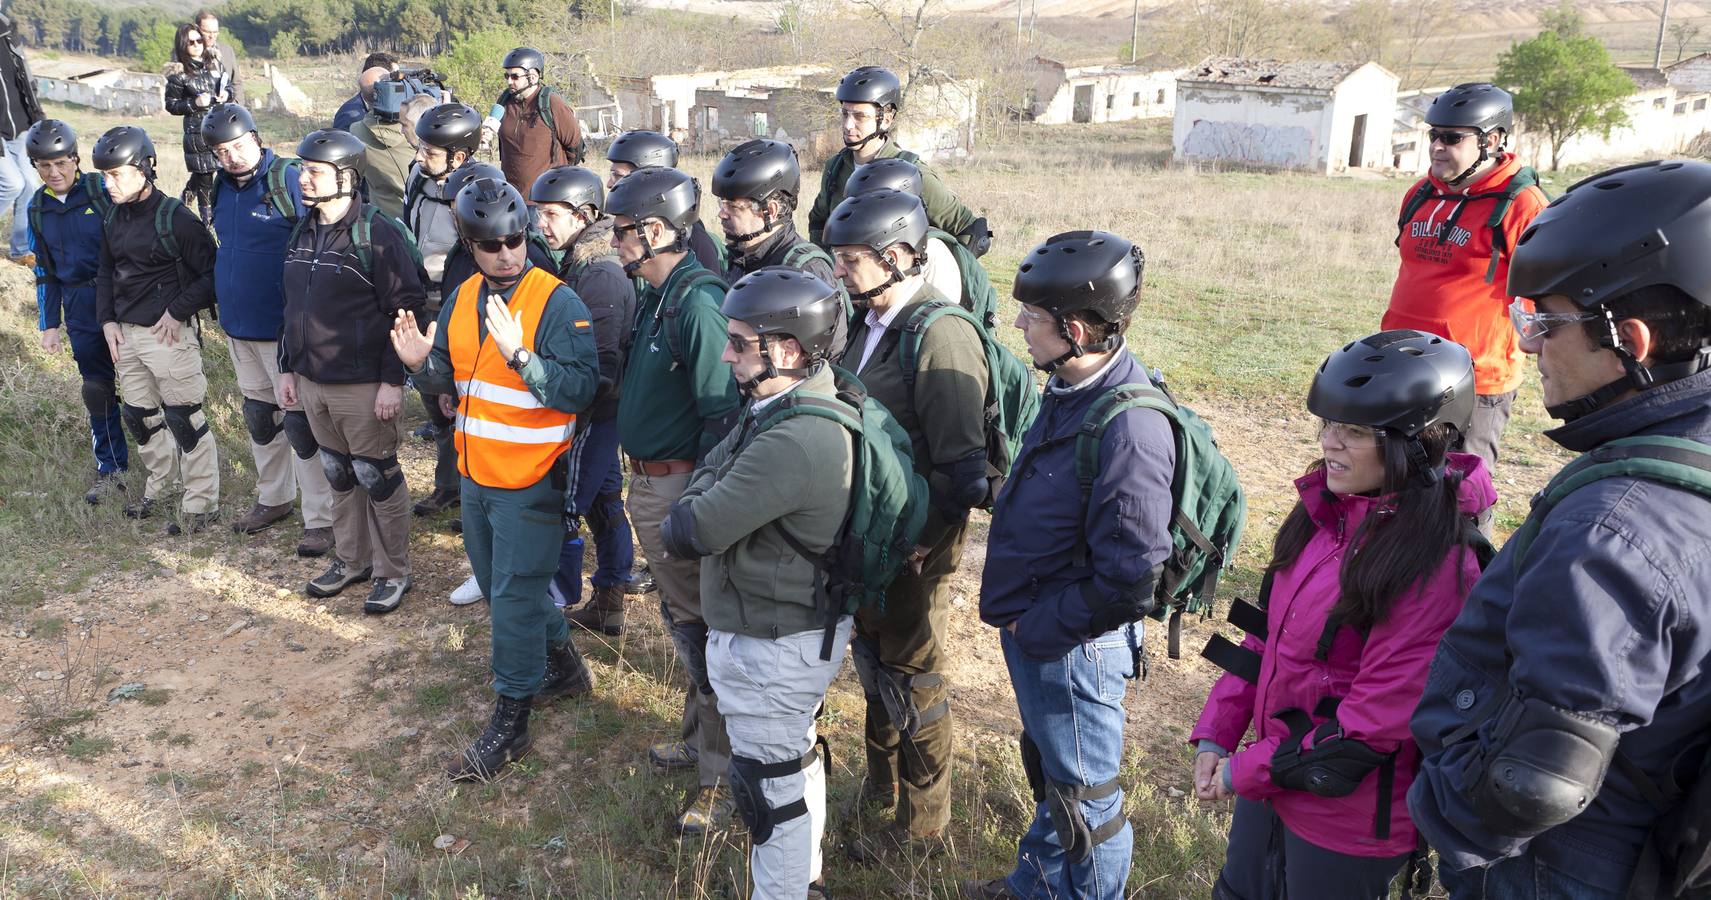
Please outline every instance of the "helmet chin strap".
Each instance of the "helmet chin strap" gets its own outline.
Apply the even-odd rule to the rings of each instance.
[[[660,252],[677,252],[687,250],[688,228],[680,231],[677,237],[669,247],[656,250],[645,236],[645,223],[637,223],[635,233],[642,243],[643,250],[641,257],[634,261],[623,265],[625,273],[632,278],[637,277],[640,267],[653,258]]]
[[[903,282],[907,278],[921,273],[922,267],[919,257],[908,270],[901,270],[881,251],[878,257],[890,272],[887,279],[874,287],[864,291],[850,293],[849,297],[853,305],[867,307],[870,301],[895,285]]]
[[[848,149],[855,150],[876,139],[883,141],[889,134],[889,127],[877,124],[880,120],[876,119],[876,129],[872,134],[855,141],[844,140],[844,146]],[[884,108],[880,108],[880,116],[884,115]]]
[[[1485,143],[1485,138],[1488,132],[1481,130],[1476,133],[1476,138],[1480,150],[1480,154],[1476,161],[1455,178],[1444,183],[1451,187],[1459,186],[1478,170],[1491,157],[1490,152]]]
[[[1711,345],[1701,346],[1693,358],[1680,362],[1655,365],[1649,368],[1641,364],[1631,351],[1622,344],[1614,316],[1607,306],[1600,305],[1606,328],[1599,338],[1599,346],[1616,354],[1622,363],[1624,375],[1584,395],[1546,408],[1547,414],[1565,422],[1572,422],[1602,408],[1630,390],[1644,391],[1659,384],[1687,377],[1711,367]]]
[[[733,248],[737,248],[741,244],[764,235],[776,229],[784,220],[783,218],[775,219],[765,211],[764,202],[761,212],[763,224],[759,230],[737,235],[728,235],[727,245]]]
[[[764,366],[761,371],[753,380],[745,380],[732,374],[739,391],[743,396],[752,400],[756,389],[762,383],[781,376],[801,378],[809,374],[810,368],[792,367],[779,368],[773,362],[770,356],[768,342],[768,335],[762,334],[756,336],[757,350]]]
[[[1444,475],[1444,465],[1432,466],[1423,443],[1416,437],[1408,439],[1405,448],[1409,474],[1407,481],[1408,487],[1415,488],[1431,487],[1439,483]]]
[[[333,194],[324,196],[312,196],[304,193],[302,199],[305,204],[317,204],[344,198],[356,197],[355,182],[353,178],[351,190],[338,189]],[[343,180],[338,177],[344,171],[339,169],[335,176],[335,182],[339,183]]]
[[[1066,319],[1061,316],[1054,316],[1060,336],[1069,344],[1070,349],[1056,358],[1045,363],[1034,362],[1034,367],[1049,375],[1054,373],[1063,365],[1069,361],[1090,353],[1102,353],[1121,348],[1123,341],[1121,335],[1114,335],[1098,342],[1082,345],[1075,341],[1069,332]]]

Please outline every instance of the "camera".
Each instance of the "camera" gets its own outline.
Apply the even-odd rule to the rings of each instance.
[[[384,121],[397,121],[401,110],[406,103],[417,96],[428,95],[438,100],[450,95],[444,90],[443,76],[428,67],[398,69],[374,85],[375,92],[372,111]]]

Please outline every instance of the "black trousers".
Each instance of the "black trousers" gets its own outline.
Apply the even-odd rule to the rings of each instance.
[[[1226,862],[1214,890],[1214,900],[1380,900],[1388,896],[1390,883],[1406,863],[1411,854],[1382,858],[1359,857],[1323,849],[1292,834],[1268,804],[1237,798],[1229,839]]]

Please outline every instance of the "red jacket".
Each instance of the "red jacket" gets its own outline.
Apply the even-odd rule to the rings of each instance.
[[[1399,241],[1400,267],[1382,323],[1383,329],[1419,329],[1463,344],[1474,358],[1477,394],[1498,395],[1517,389],[1522,379],[1522,354],[1506,311],[1511,298],[1506,289],[1510,252],[1500,254],[1492,281],[1487,282],[1493,247],[1493,232],[1487,226],[1499,197],[1472,200],[1430,199],[1401,228]],[[1526,228],[1548,201],[1535,185],[1518,193],[1505,215],[1502,226],[1506,248],[1511,252]],[[1517,156],[1508,155],[1484,176],[1455,190],[1428,175],[1436,195],[1475,195],[1502,191],[1522,166]],[[1440,240],[1444,226],[1460,206],[1465,206],[1448,235]],[[1410,197],[1423,181],[1409,188]]]
[[[1422,588],[1397,599],[1385,620],[1374,625],[1364,640],[1353,628],[1340,628],[1324,662],[1315,656],[1328,614],[1340,595],[1339,571],[1350,537],[1381,498],[1329,494],[1322,469],[1294,482],[1317,530],[1294,564],[1275,574],[1267,611],[1268,637],[1264,642],[1250,635],[1243,646],[1262,655],[1257,685],[1227,672],[1214,686],[1189,742],[1209,740],[1225,748],[1236,748],[1252,723],[1256,739],[1231,757],[1232,781],[1238,796],[1271,804],[1291,832],[1321,848],[1353,856],[1387,858],[1412,851],[1416,840],[1405,797],[1421,762],[1418,749],[1410,735],[1409,720],[1419,700],[1440,638],[1458,615],[1467,594],[1481,574],[1472,552],[1454,551]],[[1376,838],[1378,772],[1374,772],[1349,796],[1333,798],[1277,787],[1270,779],[1271,761],[1289,729],[1273,714],[1293,707],[1311,712],[1326,697],[1343,698],[1336,714],[1344,734],[1382,753],[1396,752],[1388,839]],[[1495,492],[1484,462],[1474,455],[1451,453],[1448,465],[1466,475],[1460,487],[1460,512],[1471,517],[1495,502]]]

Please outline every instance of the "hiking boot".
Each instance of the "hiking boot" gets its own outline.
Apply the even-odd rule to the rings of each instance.
[[[651,767],[659,772],[664,772],[693,769],[698,768],[698,752],[683,741],[671,741],[652,745],[649,749],[648,756]]]
[[[906,828],[893,824],[879,831],[859,836],[850,842],[846,852],[849,858],[858,863],[871,864],[892,861],[919,861],[943,855],[948,849],[945,840],[936,834],[921,836],[909,834]]]
[[[200,532],[218,521],[220,515],[218,509],[200,513],[184,513],[167,524],[165,531],[169,536],[178,536],[184,534],[195,534]]]
[[[397,609],[401,603],[402,598],[412,585],[411,579],[407,576],[400,578],[375,578],[369,597],[364,601],[363,612],[370,615],[384,615]]]
[[[372,567],[366,567],[358,571],[352,570],[341,560],[335,559],[325,572],[307,583],[305,591],[309,596],[319,598],[329,598],[335,596],[352,584],[370,579],[372,575]]]
[[[453,781],[474,780],[486,781],[494,777],[505,765],[522,757],[530,747],[531,741],[527,728],[532,698],[514,699],[500,695],[489,723],[479,737],[447,767],[447,773]]]
[[[607,636],[616,637],[622,634],[625,615],[625,591],[622,587],[614,585],[594,588],[592,598],[580,608],[565,614],[566,621],[575,628],[599,632]]]
[[[288,517],[293,509],[293,504],[289,503],[274,506],[266,505],[256,502],[248,512],[231,524],[232,531],[242,534],[255,534]]]
[[[449,602],[455,606],[465,606],[485,599],[476,576],[472,575],[457,588],[453,590],[449,596]]]
[[[153,498],[145,496],[138,501],[123,506],[123,513],[125,517],[133,519],[143,519],[152,517],[156,513],[157,501]]]
[[[657,586],[650,567],[644,564],[641,568],[633,570],[629,579],[624,586],[624,593],[631,596],[647,594],[654,591]]]
[[[734,803],[722,788],[702,786],[696,789],[687,806],[674,823],[674,829],[677,834],[688,837],[697,836],[727,824],[735,810]]]
[[[897,787],[895,783],[879,783],[870,775],[865,775],[862,780],[857,800],[859,809],[868,810],[878,810],[889,809],[895,806],[897,795]]]
[[[460,505],[461,501],[460,489],[435,489],[426,496],[412,505],[412,513],[417,516],[429,516],[450,508]]]
[[[28,268],[34,268],[36,264],[36,255],[32,252],[15,255],[10,255],[9,258],[15,264]]]
[[[555,645],[549,642],[543,683],[537,696],[544,698],[575,697],[589,693],[592,689],[592,676],[583,657],[572,641],[568,639],[561,644]]]
[[[324,556],[334,548],[335,540],[332,528],[328,527],[305,528],[296,550],[298,556],[308,558],[318,558]]]
[[[99,472],[83,498],[89,505],[98,505],[106,495],[114,493],[124,494],[126,490],[123,471]]]
[[[831,900],[832,896],[822,882],[812,882],[808,887],[806,900]]]
[[[440,429],[431,421],[426,421],[412,432],[412,436],[426,442],[433,442],[437,437]]]
[[[1016,894],[1010,890],[1004,878],[984,880],[965,880],[960,883],[958,889],[958,896],[967,900],[1019,900]]]

